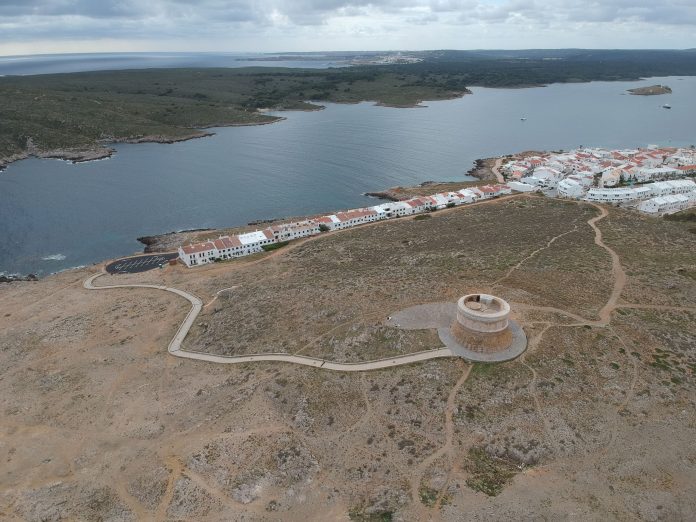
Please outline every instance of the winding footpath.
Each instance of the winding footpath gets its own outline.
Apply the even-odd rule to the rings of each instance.
[[[453,352],[447,348],[423,351],[401,356],[356,363],[340,363],[306,356],[277,353],[237,356],[214,355],[210,353],[187,351],[182,348],[182,344],[197,317],[203,308],[203,302],[197,297],[179,289],[159,285],[143,284],[113,285],[95,286],[94,281],[106,273],[100,272],[89,277],[82,286],[89,290],[101,290],[131,288],[139,288],[152,289],[171,292],[188,300],[193,305],[168,346],[168,353],[173,356],[215,363],[234,364],[263,361],[284,362],[331,370],[349,372],[356,372],[383,369],[444,357],[454,357]]]
[[[264,361],[283,362],[337,371],[354,372],[377,370],[425,361],[438,358],[457,356],[450,348],[442,348],[423,351],[405,355],[363,362],[343,363],[296,354],[276,353],[230,356],[183,350],[182,344],[194,322],[204,307],[203,303],[198,297],[177,288],[148,284],[130,284],[95,286],[94,282],[106,272],[101,272],[93,275],[83,282],[83,287],[89,290],[101,290],[131,288],[154,289],[173,293],[191,302],[191,308],[168,345],[168,353],[177,357],[215,363],[234,364]],[[594,243],[607,251],[611,258],[614,283],[609,299],[599,312],[599,320],[590,320],[564,310],[551,307],[537,306],[521,303],[512,303],[516,308],[522,310],[534,310],[561,314],[578,322],[573,325],[609,326],[612,311],[618,308],[649,308],[674,310],[692,310],[688,308],[633,304],[617,304],[626,282],[626,275],[616,252],[604,243],[601,230],[595,224],[607,216],[608,212],[605,207],[591,203],[600,213],[587,221],[595,234]],[[526,261],[541,251],[550,247],[556,240],[578,230],[577,226],[551,239],[546,245],[535,251],[510,269],[505,275],[493,284],[496,285],[508,277]],[[219,291],[208,305],[212,304],[221,292],[236,289],[231,287]]]

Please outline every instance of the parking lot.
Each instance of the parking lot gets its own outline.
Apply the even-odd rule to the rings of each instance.
[[[146,271],[166,265],[169,261],[178,257],[178,253],[166,253],[164,254],[154,254],[125,258],[109,263],[106,267],[106,271],[111,274],[137,273]]]

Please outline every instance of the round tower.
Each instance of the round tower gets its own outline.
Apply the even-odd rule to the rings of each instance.
[[[505,350],[511,346],[513,337],[509,324],[510,306],[507,302],[498,297],[486,294],[470,294],[462,297],[458,300],[456,318],[452,325],[451,330],[455,339],[465,347],[476,352],[496,352]]]

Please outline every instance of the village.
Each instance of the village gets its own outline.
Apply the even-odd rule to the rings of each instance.
[[[525,153],[507,157],[501,164],[500,171],[506,183],[473,187],[386,203],[268,227],[264,229],[231,236],[222,236],[195,244],[181,245],[178,250],[179,257],[187,267],[192,267],[254,254],[284,245],[288,241],[384,220],[425,213],[472,203],[514,193],[540,192],[548,196],[631,207],[645,213],[658,216],[676,212],[696,206],[696,182],[685,178],[696,176],[696,148],[649,147],[644,149],[612,150],[597,148],[581,148],[567,152],[549,153]]]
[[[541,191],[551,196],[627,206],[651,215],[662,215],[679,211],[696,205],[696,185],[692,180],[683,178],[696,175],[696,148],[649,147],[644,149],[612,150],[597,148],[582,148],[567,152],[536,154],[522,154],[510,157],[500,169],[512,189],[522,192]]]

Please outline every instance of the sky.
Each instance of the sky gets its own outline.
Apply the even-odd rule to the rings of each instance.
[[[79,52],[177,51],[256,52],[352,50],[501,49],[554,48],[696,48],[696,0],[376,0],[369,2],[358,0],[59,0],[0,0],[0,55]]]

